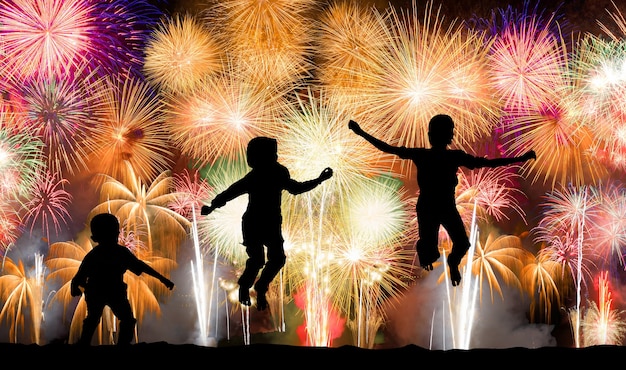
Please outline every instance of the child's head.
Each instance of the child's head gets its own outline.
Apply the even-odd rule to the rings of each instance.
[[[120,225],[118,220],[116,216],[112,214],[108,213],[102,213],[93,217],[90,223],[91,232],[91,236],[92,240],[98,243],[107,242],[112,242],[117,243],[119,235],[120,229]]]
[[[247,148],[247,162],[250,167],[253,168],[270,164],[277,162],[277,143],[276,139],[265,137],[255,137],[249,141]]]
[[[428,129],[428,133],[429,139],[431,146],[436,147],[446,146],[451,144],[453,136],[454,130],[454,123],[452,119],[449,115],[439,114],[432,117],[429,123]]]

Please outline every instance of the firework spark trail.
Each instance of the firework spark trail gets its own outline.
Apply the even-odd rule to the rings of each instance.
[[[604,271],[599,274],[598,281],[598,303],[590,302],[583,319],[582,326],[584,342],[584,346],[607,345],[621,345],[623,340],[626,335],[626,323],[623,316],[626,311],[617,309],[610,309],[613,302],[609,288],[608,271]]]
[[[543,218],[535,229],[538,233],[538,240],[550,243],[556,246],[540,250],[540,254],[548,255],[550,259],[560,257],[556,262],[567,263],[569,271],[574,280],[574,284],[576,291],[576,303],[570,314],[573,327],[574,340],[577,347],[581,347],[580,318],[580,306],[582,302],[581,293],[583,284],[587,284],[582,277],[588,269],[583,263],[584,256],[582,251],[586,249],[585,236],[589,234],[587,229],[594,225],[586,225],[586,221],[593,220],[591,216],[595,213],[598,199],[595,193],[587,186],[576,188],[570,186],[562,192],[556,190],[546,196],[547,201],[544,205],[546,209]],[[562,230],[565,234],[568,242],[564,244],[554,236],[554,230]],[[562,254],[564,245],[569,256]]]
[[[193,208],[191,233],[194,247],[195,265],[194,264],[194,260],[190,261],[191,265],[191,269],[194,295],[196,302],[198,325],[200,332],[200,340],[201,344],[204,344],[208,337],[209,329],[210,313],[211,311],[210,306],[207,302],[207,290],[205,284],[206,277],[203,270],[204,262],[201,254],[197,228],[197,223],[196,219],[195,208]]]
[[[476,243],[478,236],[478,227],[476,224],[476,215],[474,211],[470,231],[470,247],[466,255],[466,261],[463,273],[463,285],[461,293],[457,296],[458,288],[454,290],[454,295],[451,295],[449,285],[446,283],[447,300],[451,327],[453,348],[466,349],[470,349],[471,339],[471,335],[474,323],[478,289],[478,280],[472,278],[472,260]],[[446,281],[447,283],[449,277],[447,274],[447,263],[444,263],[444,268],[446,272]],[[444,260],[447,260],[444,252]]]

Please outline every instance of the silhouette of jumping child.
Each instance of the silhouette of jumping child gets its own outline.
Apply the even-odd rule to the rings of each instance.
[[[210,206],[204,205],[201,209],[201,215],[207,215],[215,209],[223,206],[229,201],[243,194],[248,193],[248,206],[242,217],[242,228],[243,242],[248,258],[243,272],[238,280],[240,304],[251,306],[250,291],[253,285],[257,295],[257,310],[265,310],[268,305],[266,297],[270,282],[274,279],[286,262],[283,244],[281,198],[283,189],[295,195],[310,191],[332,176],[333,172],[331,168],[324,169],[318,178],[302,182],[292,179],[287,168],[277,161],[277,140],[267,137],[255,137],[247,144],[247,162],[251,170],[242,178],[231,185],[213,199]],[[267,250],[267,263],[265,257],[265,246]],[[260,277],[254,282],[260,270]]]
[[[93,217],[90,223],[92,241],[99,243],[86,254],[76,274],[71,281],[71,296],[81,296],[83,287],[87,309],[87,314],[84,320],[81,334],[78,344],[83,345],[89,345],[102,316],[104,307],[109,306],[114,315],[119,319],[119,326],[118,345],[125,345],[130,344],[133,337],[136,321],[127,294],[127,284],[122,280],[127,269],[137,275],[145,273],[156,278],[170,290],[174,289],[174,283],[162,275],[137,257],[128,249],[118,243],[120,228],[119,222],[115,215],[108,213],[102,213]]]
[[[417,222],[419,235],[416,247],[421,267],[429,271],[433,269],[432,265],[440,256],[438,245],[439,227],[444,226],[452,242],[452,250],[447,259],[452,285],[456,286],[460,283],[461,277],[458,266],[471,245],[464,224],[456,207],[455,196],[455,189],[458,183],[457,173],[460,167],[471,169],[486,167],[493,168],[537,158],[533,149],[518,157],[502,158],[486,158],[473,156],[461,150],[447,149],[452,142],[454,131],[454,123],[450,115],[438,114],[431,118],[428,128],[428,137],[432,148],[412,148],[392,146],[368,134],[353,120],[349,121],[348,127],[380,150],[413,161],[417,169],[417,183],[420,191],[416,205]]]

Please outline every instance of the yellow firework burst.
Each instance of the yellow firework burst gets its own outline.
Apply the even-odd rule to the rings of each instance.
[[[221,70],[224,51],[217,38],[202,22],[192,15],[188,14],[182,15],[178,14],[171,18],[165,19],[158,29],[154,31],[146,47],[146,55],[143,68],[148,82],[161,88],[181,93],[185,93],[197,87],[202,81],[205,76],[216,74]]]
[[[368,132],[382,132],[384,141],[393,142],[397,145],[413,147],[428,147],[427,128],[430,118],[436,114],[445,113],[451,115],[456,123],[456,145],[464,149],[480,137],[490,133],[500,114],[498,103],[493,90],[488,87],[487,53],[490,41],[485,34],[466,29],[454,20],[446,26],[441,15],[433,10],[432,4],[427,4],[421,20],[414,4],[412,11],[405,14],[392,9],[389,18],[388,34],[389,49],[377,63],[386,66],[382,74],[370,78],[376,82],[361,100],[370,107],[365,113],[369,116],[363,127]],[[408,171],[413,167],[407,167],[404,171]]]

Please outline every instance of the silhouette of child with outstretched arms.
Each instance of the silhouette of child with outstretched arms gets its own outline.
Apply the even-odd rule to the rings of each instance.
[[[452,285],[456,286],[460,283],[461,277],[458,267],[470,244],[466,229],[455,203],[455,189],[458,183],[457,172],[461,166],[470,169],[486,167],[494,168],[537,158],[535,152],[531,150],[519,157],[501,158],[486,158],[473,156],[461,150],[454,150],[446,148],[453,142],[454,123],[450,115],[440,114],[431,118],[428,129],[428,135],[431,148],[412,148],[392,146],[368,134],[353,120],[349,121],[348,127],[380,150],[413,161],[417,169],[417,183],[420,190],[416,205],[416,209],[419,238],[416,244],[416,248],[421,267],[427,270],[432,270],[432,265],[440,256],[438,248],[438,236],[440,225],[445,228],[452,242],[452,250],[447,259]]]
[[[286,262],[283,244],[282,226],[281,198],[283,189],[295,195],[310,191],[332,176],[333,172],[331,168],[327,168],[322,171],[318,178],[302,182],[292,179],[287,168],[277,161],[277,142],[274,138],[262,137],[255,137],[247,145],[247,162],[251,169],[245,176],[231,185],[213,199],[210,206],[204,205],[201,210],[201,215],[207,215],[215,209],[223,206],[229,201],[243,194],[248,193],[248,206],[242,217],[242,227],[243,241],[248,257],[243,273],[238,280],[239,288],[239,300],[243,305],[251,306],[249,291],[253,284],[257,295],[257,310],[265,310],[268,305],[266,297],[270,282],[274,279]],[[267,249],[267,263],[265,259],[264,245]],[[261,275],[254,284],[257,275],[262,268]]]
[[[86,254],[76,274],[71,281],[71,296],[80,296],[83,292],[80,287],[84,288],[85,300],[87,307],[87,315],[83,322],[82,332],[78,344],[83,345],[89,345],[93,335],[101,319],[104,307],[108,306],[120,322],[119,326],[118,345],[129,345],[133,337],[136,321],[127,294],[127,284],[122,280],[127,269],[137,275],[145,273],[156,278],[170,290],[174,289],[174,283],[162,275],[137,257],[127,248],[118,243],[120,228],[119,222],[115,215],[108,213],[101,213],[93,217],[90,223],[92,241],[99,243]]]

